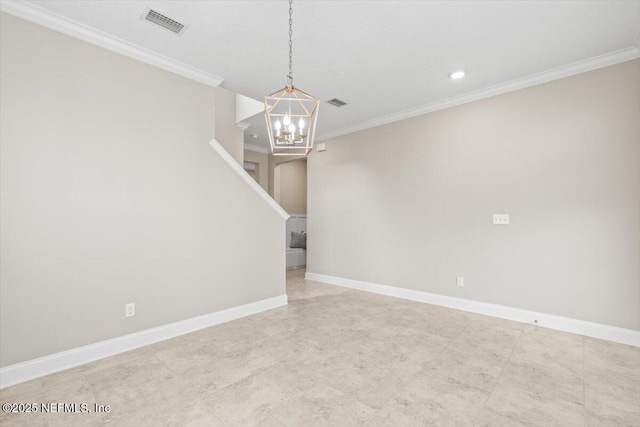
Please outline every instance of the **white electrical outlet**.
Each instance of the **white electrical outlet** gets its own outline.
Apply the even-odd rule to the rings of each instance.
[[[509,214],[493,214],[493,224],[496,225],[509,225],[510,221],[509,216]]]
[[[130,317],[135,315],[135,303],[130,303],[125,305],[125,315],[126,317]]]
[[[464,281],[463,277],[458,276],[456,279],[456,283],[458,287],[463,287],[464,285]]]

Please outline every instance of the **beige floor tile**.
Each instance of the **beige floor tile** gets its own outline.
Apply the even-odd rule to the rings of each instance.
[[[448,413],[443,413],[437,405],[432,405],[426,410],[422,409],[421,414],[427,421],[427,425],[435,427],[474,427],[475,423],[474,419],[466,415],[459,415]]]
[[[102,369],[86,376],[87,382],[93,386],[103,384],[119,383],[120,384],[131,384],[136,385],[145,382],[162,378],[169,378],[173,374],[164,366],[162,362],[151,353],[147,353],[139,356],[120,364]]]
[[[86,404],[88,410],[93,411],[96,401],[92,388],[83,377],[77,377],[65,382],[59,380],[57,384],[44,388],[44,393],[41,402],[54,404],[61,403],[73,403],[77,404],[79,412],[81,404]],[[91,425],[96,425],[101,422],[105,414],[95,413],[75,413],[75,409],[71,409],[72,412],[61,411],[48,413],[46,416],[50,427],[69,427]]]
[[[165,415],[160,413],[159,409],[146,401],[136,400],[131,400],[126,407],[117,407],[104,417],[103,425],[118,427],[157,427],[167,425],[167,420]]]
[[[22,427],[26,426],[41,427],[48,427],[48,416],[39,412],[22,413],[16,412],[18,413],[8,412],[10,413],[0,412],[0,426],[5,427]],[[16,401],[9,401],[3,399],[2,403],[10,402],[11,403],[19,403]],[[36,404],[40,402],[32,402]]]
[[[260,320],[249,317],[215,327],[209,338],[220,348],[228,352],[234,352],[250,343],[268,340],[272,337],[280,333],[288,330],[288,325],[286,320],[275,318],[271,318],[263,316]]]
[[[147,413],[151,411],[152,404],[139,387],[133,384],[120,384],[117,382],[103,383],[97,384],[92,386],[98,404],[103,405],[109,405],[110,411],[104,417],[104,422],[116,426],[115,421],[123,423],[131,417],[133,420],[138,419],[138,413],[143,412],[139,419],[144,419]]]
[[[57,414],[49,414],[47,417],[49,427],[76,427],[99,426],[105,423],[109,415],[102,413],[90,413],[86,414],[82,413],[59,413]]]
[[[143,392],[138,384],[127,382],[122,382],[117,379],[98,381],[91,385],[96,401],[99,405],[109,405],[113,412],[124,412],[128,410],[131,402],[137,402],[141,405],[150,405],[150,401]]]
[[[437,335],[430,334],[426,332],[416,329],[410,327],[405,329],[394,337],[387,340],[384,344],[385,351],[379,353],[379,359],[388,360],[390,355],[394,361],[406,361],[424,366],[430,362],[450,344],[451,340]]]
[[[486,408],[500,415],[511,419],[531,427],[583,427],[585,422],[585,410],[582,402],[568,401],[558,397],[552,387],[542,392],[534,391],[527,387],[514,382],[499,382],[492,391],[486,403]]]
[[[449,346],[434,359],[428,363],[421,365],[427,370],[435,374],[466,382],[466,383],[487,391],[491,391],[508,359],[508,355],[504,351],[498,350],[475,348],[472,347],[464,348],[460,346],[454,347]]]
[[[301,279],[288,281],[287,288],[287,293],[290,300],[299,300],[312,299],[324,296],[333,295],[338,295],[348,291],[347,289],[312,281],[305,281]]]
[[[495,323],[482,322],[478,323],[474,322],[466,327],[462,333],[451,342],[450,348],[475,351],[479,350],[492,351],[507,357],[509,357],[520,337],[522,332],[523,324],[518,328],[513,325],[503,325]]]
[[[13,403],[24,402],[40,402],[45,389],[42,384],[41,379],[36,379],[3,389],[0,389],[0,400],[2,403],[9,402]]]
[[[261,372],[285,388],[295,393],[300,393],[318,386],[326,379],[327,373],[331,368],[329,364],[319,357],[315,357],[300,361],[295,361],[283,360]]]
[[[500,318],[477,314],[473,313],[468,313],[473,315],[472,320],[467,329],[476,328],[477,330],[490,329],[496,329],[518,331],[522,332],[527,325],[524,323],[514,321]]]
[[[438,307],[423,304],[424,307],[393,307],[387,310],[382,315],[389,326],[409,327],[435,335],[450,339],[456,338],[468,326],[471,321],[468,313],[460,312],[455,310],[443,311]]]
[[[272,415],[288,427],[345,426],[351,426],[355,427],[368,425],[367,421],[372,418],[375,413],[374,409],[358,401],[353,397],[338,391],[327,385],[323,384],[304,393],[272,411]]]
[[[270,415],[254,426],[257,427],[286,427],[285,425],[274,417]]]
[[[584,391],[583,376],[570,369],[564,369],[554,366],[523,363],[514,363],[510,361],[506,364],[500,377],[500,382],[506,384],[513,384],[527,389],[533,392],[542,393],[548,393],[549,389],[555,397],[562,400],[571,401],[581,404],[584,403]]]
[[[257,373],[277,363],[277,359],[265,352],[248,344],[248,347],[236,353],[232,353],[218,358],[209,367],[197,369],[183,373],[183,378],[185,382],[199,393],[210,392],[224,388],[241,380]]]
[[[585,370],[588,372],[606,372],[616,374],[620,374],[637,378],[640,377],[640,348],[587,337],[584,337],[584,358]]]
[[[398,394],[408,386],[423,370],[419,365],[408,363],[397,363],[380,366],[362,358],[357,364],[344,364],[333,369],[325,376],[325,382],[335,389],[355,398],[371,407],[378,409],[388,402],[393,396]]]
[[[244,348],[255,348],[267,354],[274,359],[281,361],[304,361],[317,356],[317,352],[313,346],[309,344],[303,336],[294,332],[285,331],[267,339],[268,340],[257,341]]]
[[[524,328],[509,360],[515,363],[523,363],[541,365],[545,365],[549,367],[557,367],[563,371],[571,370],[577,375],[582,375],[584,355],[583,336],[548,329],[535,326],[528,325]]]
[[[226,427],[225,423],[210,410],[204,402],[198,399],[186,398],[180,398],[176,399],[169,399],[154,406],[160,419],[160,425],[171,427]]]
[[[193,388],[182,376],[177,375],[173,375],[170,377],[164,377],[140,383],[138,387],[151,403],[156,403],[171,399],[198,398],[199,394],[197,389]]]
[[[517,421],[501,415],[497,414],[492,411],[487,409],[483,409],[478,416],[474,427],[526,427],[528,426]]]
[[[138,358],[146,354],[152,353],[153,346],[147,346],[102,359],[64,371],[46,376],[40,379],[41,383],[43,387],[56,387],[56,384],[79,378],[87,378],[97,372],[116,367],[124,363]]]
[[[423,373],[414,375],[414,380],[406,387],[397,394],[402,396],[422,410],[436,407],[451,416],[475,418],[484,406],[489,396],[489,392],[462,381],[450,378],[445,376]]]
[[[166,367],[173,373],[181,374],[187,371],[195,369],[202,369],[212,364],[216,358],[227,354],[227,352],[208,339],[196,339],[190,340],[188,335],[178,339],[163,343],[164,348],[160,348],[153,353],[162,363]]]
[[[630,426],[640,426],[640,379],[634,376],[606,371],[602,372],[586,371],[585,376],[585,398],[587,421],[587,426],[599,427]]]
[[[585,398],[588,427],[640,426],[640,349],[633,347],[591,338],[584,337],[584,370]]]
[[[398,427],[426,427],[431,425],[428,422],[413,406],[410,402],[398,398],[394,398],[387,402],[384,407],[379,410],[366,424],[371,427],[387,427],[391,426]]]
[[[237,426],[252,426],[264,420],[272,410],[295,397],[293,393],[281,386],[270,378],[261,374],[257,374],[244,379],[223,389],[210,393],[205,393],[202,397],[207,406],[228,425]]]
[[[463,413],[459,414],[453,413],[446,410],[436,402],[431,401],[418,404],[407,401],[400,398],[394,398],[383,407],[368,423],[368,425],[381,426],[404,426],[411,427],[415,426],[444,427],[474,427],[475,421],[473,418]]]

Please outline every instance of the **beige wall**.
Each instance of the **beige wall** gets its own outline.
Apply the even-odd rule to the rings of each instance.
[[[284,294],[285,222],[208,146],[221,111],[215,104],[220,91],[16,18],[1,13],[0,54],[0,292],[0,366],[7,365],[180,320]],[[125,303],[136,302],[136,316],[124,318]]]
[[[244,159],[244,132],[237,127],[236,120],[236,93],[222,88],[214,88],[215,94],[215,138],[238,163],[242,166]]]
[[[494,303],[632,329],[640,330],[640,60],[629,62],[326,141],[328,151],[309,155],[308,256],[307,270],[311,272]],[[492,213],[510,213],[511,226],[492,226]],[[456,287],[456,276],[464,276],[465,287]]]
[[[274,185],[275,177],[274,175],[276,166],[277,166],[276,160],[277,156],[270,154],[268,156],[268,191],[269,195],[275,199],[275,190]]]
[[[277,172],[274,176],[274,185],[278,187],[274,192],[274,198],[286,212],[291,215],[298,214],[307,214],[307,160],[297,160],[279,164],[277,167]]]
[[[257,176],[257,181],[265,191],[268,191],[268,180],[269,170],[268,159],[269,155],[265,153],[260,153],[248,150],[244,150],[244,161],[255,163],[258,165]]]

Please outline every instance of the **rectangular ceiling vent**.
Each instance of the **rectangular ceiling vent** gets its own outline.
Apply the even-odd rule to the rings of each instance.
[[[143,15],[143,19],[150,22],[155,24],[176,34],[180,35],[186,27],[182,24],[150,8],[145,11]]]
[[[339,99],[335,98],[333,99],[328,101],[328,103],[336,107],[341,107],[345,105],[347,105],[347,103]]]

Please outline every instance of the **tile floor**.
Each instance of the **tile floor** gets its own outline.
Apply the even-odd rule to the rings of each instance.
[[[0,414],[0,426],[96,426],[243,426],[278,427],[344,426],[561,427],[640,427],[640,349],[518,323],[306,281],[302,269],[286,275],[290,305],[49,376],[0,391],[1,402],[77,402],[107,404],[113,409],[107,414]]]

